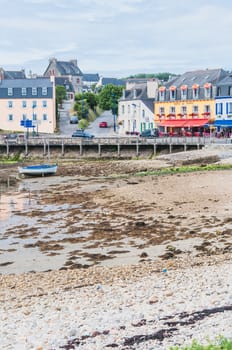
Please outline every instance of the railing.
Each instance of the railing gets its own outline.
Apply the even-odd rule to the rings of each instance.
[[[231,139],[227,138],[205,137],[189,137],[185,136],[181,137],[173,137],[167,136],[155,138],[127,137],[96,137],[92,139],[77,138],[67,137],[58,137],[48,136],[46,137],[30,137],[27,139],[9,140],[5,140],[2,138],[0,138],[0,145],[32,145],[36,146],[47,145],[85,145],[89,144],[94,145],[133,145],[137,144],[142,145],[204,145],[212,143],[216,143],[225,144],[231,143]]]

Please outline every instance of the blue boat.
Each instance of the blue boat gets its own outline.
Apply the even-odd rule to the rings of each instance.
[[[57,164],[41,164],[39,165],[34,165],[28,166],[18,167],[18,171],[20,175],[41,176],[50,175],[56,174],[55,173],[57,172],[57,168],[58,168]]]

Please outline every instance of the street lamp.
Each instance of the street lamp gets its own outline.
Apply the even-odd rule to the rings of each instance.
[[[116,132],[116,118],[117,108],[117,104],[116,102],[114,93],[112,93],[112,108],[111,108],[113,116],[113,122],[114,132]]]

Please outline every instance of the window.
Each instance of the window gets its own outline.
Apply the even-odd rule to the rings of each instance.
[[[176,98],[176,90],[171,90],[170,93],[170,99],[173,100]]]
[[[161,90],[163,91],[159,91],[159,99],[160,101],[164,101],[165,99],[165,90]]]
[[[173,107],[170,107],[170,112],[171,114],[175,114],[176,110],[175,112],[175,107],[171,106]]]
[[[181,112],[183,115],[187,115],[187,107],[185,106],[181,106]]]
[[[232,112],[232,103],[230,102],[226,104],[226,113],[229,114],[227,113],[231,114]]]
[[[231,96],[232,96],[232,89],[231,85],[228,89],[228,95]]]
[[[36,121],[37,119],[37,114],[33,113],[32,118],[32,120]]]
[[[205,105],[204,109],[206,113],[210,113],[210,105]]]
[[[34,101],[32,101],[32,108],[36,108],[37,107],[37,103],[34,99]]]
[[[130,114],[130,105],[128,105],[128,114]]]
[[[217,91],[216,95],[219,96],[221,96],[221,88],[219,87],[217,87]]]
[[[22,115],[22,120],[27,120],[27,115],[25,114]]]
[[[223,104],[221,103],[216,103],[216,114],[222,114],[223,112]]]
[[[160,107],[159,109],[159,113],[162,119],[162,116],[166,115],[165,114],[165,108],[164,107]]]
[[[126,106],[122,105],[122,114],[126,113],[125,112],[125,107]]]
[[[47,114],[43,114],[43,121],[47,121],[48,119],[48,118]]]
[[[143,108],[142,112],[142,116],[144,119],[145,115],[145,110]]]
[[[13,101],[8,101],[8,108],[12,108],[13,106]]]
[[[22,94],[22,96],[26,96],[27,91],[26,88],[22,88],[21,92]]]
[[[13,88],[8,88],[8,96],[12,96],[13,94]]]
[[[32,87],[32,94],[33,96],[37,95],[37,88],[36,87]]]
[[[8,121],[13,121],[13,116],[14,115],[10,114],[8,116]]]
[[[45,100],[42,101],[42,105],[45,109],[47,106],[47,101]]]
[[[205,98],[210,98],[211,96],[211,87],[206,87],[205,86],[204,91]]]
[[[197,105],[194,105],[193,108],[193,113],[196,113],[196,115],[199,111],[199,109]]]
[[[27,103],[24,99],[24,101],[22,101],[22,107],[25,108],[27,107]]]
[[[43,96],[47,95],[47,87],[43,87],[42,90],[42,95],[45,95]]]
[[[197,88],[193,88],[192,92],[193,90],[193,99],[195,99],[199,98],[199,89]]]

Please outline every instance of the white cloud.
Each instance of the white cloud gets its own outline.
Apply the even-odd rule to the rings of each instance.
[[[22,65],[28,63],[43,72],[47,66],[49,57],[56,56],[60,59],[66,59],[77,58],[81,69],[96,72],[119,76],[120,72],[125,76],[127,71],[131,73],[144,72],[168,71],[179,73],[197,68],[203,68],[207,66],[230,67],[230,57],[232,53],[232,48],[230,44],[230,34],[232,30],[232,19],[231,15],[232,3],[228,0],[221,0],[219,4],[218,0],[180,0],[176,2],[172,0],[40,0],[22,0],[14,3],[1,0],[6,2],[1,8],[2,15],[0,24],[1,38],[1,57],[0,66],[13,63]],[[9,12],[12,16],[9,22]]]

